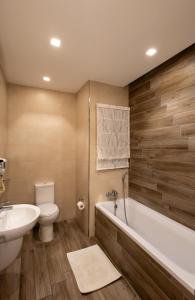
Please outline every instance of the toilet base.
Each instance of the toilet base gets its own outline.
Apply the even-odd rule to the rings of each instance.
[[[52,241],[54,236],[53,231],[53,224],[49,224],[51,225],[40,225],[39,234],[40,240],[44,242],[48,242]]]

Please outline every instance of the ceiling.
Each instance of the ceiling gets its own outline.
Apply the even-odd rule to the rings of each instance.
[[[89,79],[119,86],[124,86],[190,45],[195,42],[195,0],[0,0],[0,59],[8,82],[31,86],[47,88],[61,91],[76,92]],[[59,37],[62,41],[62,48],[52,48],[48,42],[51,37]],[[151,47],[156,47],[159,52],[153,57],[147,57],[144,52]],[[51,82],[45,82],[41,79],[43,75],[51,76]]]

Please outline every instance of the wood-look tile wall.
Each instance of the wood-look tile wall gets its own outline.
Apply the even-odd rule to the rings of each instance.
[[[129,196],[154,209],[195,230],[195,44],[129,85],[130,90],[129,97],[131,112],[131,164],[129,180]]]

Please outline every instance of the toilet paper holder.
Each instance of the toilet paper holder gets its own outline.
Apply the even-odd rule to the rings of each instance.
[[[78,209],[80,210],[84,210],[85,206],[84,199],[81,197],[79,197],[77,204]]]

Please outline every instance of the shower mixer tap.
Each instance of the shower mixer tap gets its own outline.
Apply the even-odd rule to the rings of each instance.
[[[115,190],[110,191],[112,192],[108,192],[107,191],[106,196],[109,201],[114,201],[114,215],[116,215],[117,204],[116,200],[117,202],[118,196],[118,192]]]
[[[110,191],[112,192],[108,192],[107,191],[106,196],[108,199],[109,200],[113,201],[117,200],[118,196],[118,192],[115,190]]]

